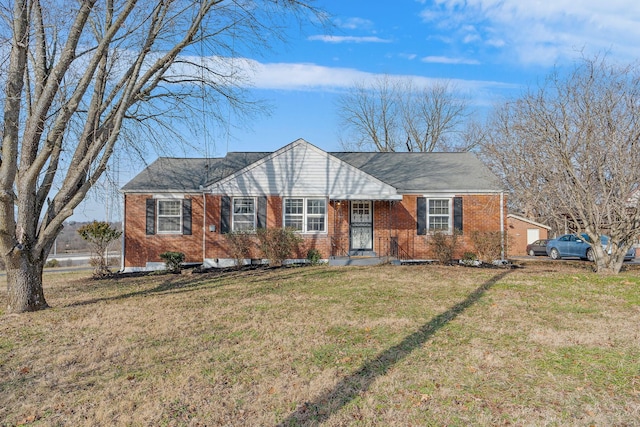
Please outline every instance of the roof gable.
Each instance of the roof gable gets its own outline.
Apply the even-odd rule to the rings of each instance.
[[[286,196],[316,195],[339,199],[359,198],[380,199],[401,199],[394,187],[342,160],[316,147],[302,139],[298,139],[290,144],[233,173],[222,179],[209,185],[207,189],[216,194],[249,195],[264,194],[276,194]]]
[[[521,216],[514,214],[508,214],[506,218],[513,219],[533,225],[537,227],[546,229],[551,231],[551,227],[540,223]]]

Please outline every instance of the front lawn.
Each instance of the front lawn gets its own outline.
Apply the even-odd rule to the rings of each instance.
[[[603,278],[578,267],[541,265],[509,270],[435,266],[317,267],[266,269],[185,275],[155,275],[95,281],[83,273],[46,273],[46,296],[53,309],[20,315],[0,315],[0,425],[228,425],[239,426],[312,425],[462,425],[638,425],[640,421],[640,281],[637,270]],[[5,285],[0,292],[0,311],[6,307]]]

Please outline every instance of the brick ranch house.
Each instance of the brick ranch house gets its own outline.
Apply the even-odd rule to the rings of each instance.
[[[454,229],[462,231],[460,254],[472,250],[469,237],[473,231],[506,231],[506,193],[496,177],[471,153],[347,152],[324,152],[301,138],[274,152],[230,152],[224,158],[201,159],[158,158],[123,187],[124,211],[123,267],[127,271],[159,269],[164,265],[159,255],[166,251],[180,251],[186,254],[185,262],[223,268],[234,264],[224,234],[235,231],[249,231],[264,227],[294,227],[304,239],[296,259],[304,259],[309,249],[316,248],[324,259],[353,256],[394,257],[414,260],[433,259],[429,246],[430,232],[439,230],[450,233]],[[260,258],[256,250],[251,257]]]

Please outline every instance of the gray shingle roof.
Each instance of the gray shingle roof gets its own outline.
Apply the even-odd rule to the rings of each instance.
[[[331,154],[394,187],[401,193],[437,191],[502,191],[503,188],[498,180],[476,156],[470,153],[420,153],[398,152],[369,153],[351,152],[337,152]]]
[[[417,193],[449,191],[455,192],[490,191],[502,191],[503,188],[497,179],[476,156],[470,153],[415,153],[399,152],[387,153],[335,152],[330,154],[396,188],[399,193]],[[125,192],[179,192],[198,191],[201,186],[206,186],[232,174],[270,154],[266,152],[233,152],[222,158],[205,159],[199,158],[159,158],[121,188]]]
[[[200,187],[219,180],[251,164],[270,153],[248,152],[244,153],[228,153],[226,157],[206,159],[200,158],[173,158],[163,157],[159,158],[122,187],[122,192],[168,192],[172,191],[179,192],[198,191]]]
[[[175,191],[180,192],[198,190],[200,186],[205,184],[204,179],[207,168],[206,167],[207,163],[214,169],[223,159],[208,159],[196,158],[167,158],[161,157],[147,167],[121,188],[125,192],[148,191]]]

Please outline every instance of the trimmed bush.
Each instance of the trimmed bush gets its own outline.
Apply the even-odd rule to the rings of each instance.
[[[251,250],[255,245],[255,243],[253,235],[244,231],[237,231],[224,234],[223,235],[228,245],[230,254],[234,260],[237,268],[241,267],[244,259],[251,257]]]
[[[495,260],[501,259],[502,245],[501,233],[499,231],[489,232],[483,232],[475,231],[471,233],[470,238],[479,259],[485,262],[491,262]]]
[[[282,265],[283,261],[291,257],[292,252],[297,251],[302,239],[296,233],[294,229],[290,228],[261,228],[256,231],[259,243],[259,247],[265,258],[269,259],[269,263],[273,266]]]
[[[312,265],[317,265],[322,257],[320,252],[317,249],[313,248],[308,250],[306,260]]]
[[[168,251],[160,254],[160,258],[162,258],[165,262],[166,270],[173,273],[181,272],[181,265],[185,258],[185,254],[181,252]]]
[[[458,247],[459,241],[458,243],[459,232],[455,231],[451,234],[440,231],[436,231],[430,234],[430,238],[428,243],[433,253],[436,260],[442,264],[448,264],[452,262],[455,253]]]

